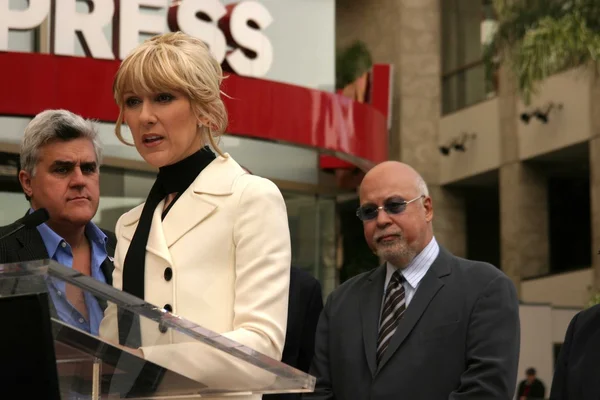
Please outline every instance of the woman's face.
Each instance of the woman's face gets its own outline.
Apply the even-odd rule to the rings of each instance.
[[[178,92],[165,92],[145,94],[134,93],[129,91],[124,94],[123,120],[130,127],[136,148],[145,161],[156,167],[160,167],[173,164],[185,158],[201,149],[203,145],[202,137],[197,126],[202,121],[194,114],[190,102],[186,96]]]

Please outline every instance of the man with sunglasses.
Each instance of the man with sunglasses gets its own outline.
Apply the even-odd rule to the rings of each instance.
[[[517,294],[514,285],[501,271],[489,264],[459,258],[451,254],[436,242],[433,232],[433,203],[424,180],[416,171],[406,164],[389,161],[376,166],[366,174],[360,188],[360,205],[356,215],[363,221],[365,238],[374,252],[385,261],[382,266],[352,278],[329,295],[317,327],[315,350],[311,372],[318,379],[315,392],[304,397],[311,399],[360,400],[408,399],[413,400],[512,400],[516,387],[520,334]]]

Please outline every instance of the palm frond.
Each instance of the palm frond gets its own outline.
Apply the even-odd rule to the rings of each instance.
[[[550,17],[541,18],[538,25],[535,29],[528,30],[522,40],[513,47],[512,66],[518,82],[518,88],[522,95],[525,103],[529,103],[531,95],[535,93],[537,84],[553,74],[591,62],[598,62],[600,55],[600,32],[595,32],[589,29],[584,18],[578,11],[557,19]]]
[[[566,69],[592,62],[597,63],[600,56],[600,0],[494,0],[494,6],[498,21],[498,25],[490,43],[484,47],[483,59],[486,67],[486,75],[490,77],[502,61],[510,64],[517,78],[518,88],[525,102],[528,103],[539,82],[551,75]]]
[[[368,48],[364,42],[360,41],[355,41],[349,46],[338,51],[336,58],[336,89],[340,89],[353,82],[360,76],[369,70],[373,64],[372,57]]]
[[[595,305],[600,304],[600,292],[596,292],[591,296],[589,301],[588,302],[587,307],[591,307]]]

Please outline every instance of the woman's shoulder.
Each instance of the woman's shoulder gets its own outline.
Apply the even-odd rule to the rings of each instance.
[[[254,198],[264,196],[274,196],[284,198],[276,184],[269,179],[255,175],[244,173],[237,178],[233,186],[233,191],[239,195],[245,197],[252,197]]]
[[[237,163],[230,155],[228,161],[230,163],[229,167],[235,170],[235,175],[232,188],[234,193],[255,193],[253,192],[269,194],[270,193],[276,193],[281,194],[279,189],[275,183],[268,179],[248,172],[246,168]]]

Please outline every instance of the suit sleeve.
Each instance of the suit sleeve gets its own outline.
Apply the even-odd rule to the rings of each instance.
[[[235,293],[233,330],[220,334],[236,343],[220,343],[237,348],[237,342],[276,360],[281,359],[284,344],[287,321],[291,257],[291,246],[286,207],[283,197],[274,183],[254,176],[242,189],[236,212],[232,235],[235,246]],[[183,375],[213,387],[231,387],[270,386],[274,381],[274,375],[267,373],[222,351],[213,349],[198,341],[141,347],[145,359]],[[115,259],[115,273],[120,274],[121,257]],[[104,318],[116,319],[112,309],[110,315]]]
[[[569,366],[568,361],[571,347],[576,329],[576,325],[579,314],[579,312],[571,321],[566,332],[565,339],[560,351],[555,368],[549,400],[575,400],[568,398],[567,385],[567,374]]]
[[[501,275],[491,281],[483,291],[477,300],[471,314],[467,336],[466,351],[467,368],[461,375],[459,387],[449,395],[449,400],[512,400],[516,387],[517,373],[520,345],[520,326],[517,294],[514,285],[505,275]]]
[[[312,288],[305,321],[303,326],[302,339],[299,355],[298,367],[297,368],[308,373],[315,349],[315,337],[317,326],[321,312],[323,308],[322,292],[320,283],[315,280]]]
[[[321,400],[335,400],[330,373],[329,340],[329,318],[331,299],[330,295],[319,318],[316,331],[315,340],[315,351],[310,370],[310,375],[316,376],[316,385],[313,393],[304,393],[302,399]]]

